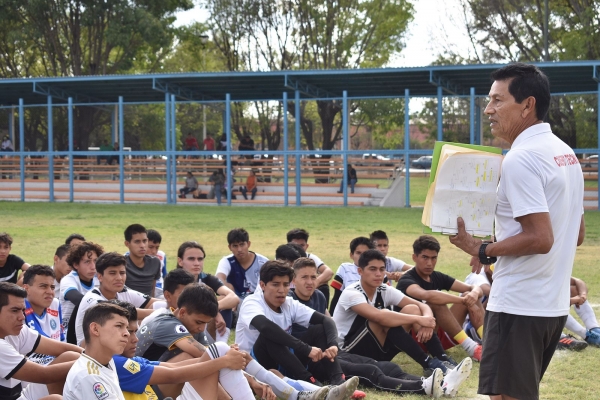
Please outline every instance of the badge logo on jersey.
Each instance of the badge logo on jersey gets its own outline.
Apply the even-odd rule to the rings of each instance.
[[[56,321],[52,319],[51,321],[50,319],[50,325],[52,330],[56,330],[57,326],[57,325]]]
[[[175,328],[175,332],[179,334],[186,333],[188,333],[188,330],[184,327],[186,326],[181,325],[177,325]]]
[[[129,359],[124,363],[123,367],[132,374],[136,374],[136,373],[140,372],[141,368],[139,363],[131,359]]]
[[[144,334],[145,334],[147,330],[147,326],[143,326],[139,331],[139,333],[143,335]]]
[[[95,382],[93,386],[93,390],[98,400],[103,400],[110,396],[108,392],[103,384],[99,382]]]

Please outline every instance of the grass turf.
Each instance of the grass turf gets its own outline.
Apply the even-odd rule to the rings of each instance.
[[[335,271],[339,264],[349,260],[348,244],[352,238],[380,229],[386,231],[390,239],[390,254],[411,263],[411,244],[423,230],[420,221],[421,209],[357,208],[334,208],[192,207],[160,205],[123,205],[24,203],[0,202],[0,231],[8,231],[14,238],[12,252],[22,257],[29,263],[51,263],[55,249],[73,232],[81,233],[89,240],[102,244],[107,251],[125,251],[123,232],[126,226],[135,222],[158,230],[163,238],[161,249],[167,253],[169,270],[175,267],[177,246],[185,240],[196,240],[203,244],[207,252],[205,267],[206,272],[214,272],[219,259],[228,253],[226,234],[231,228],[244,227],[250,232],[251,249],[272,259],[276,246],[285,243],[285,233],[291,228],[302,227],[310,231],[309,251],[316,253]],[[600,355],[600,349],[589,348],[579,353],[557,352],[542,382],[540,399],[596,399],[600,390],[600,381],[588,378]],[[586,216],[586,240],[578,250],[573,274],[586,282],[589,289],[589,300],[597,310],[600,305],[600,274],[596,268],[598,253],[600,249],[600,213],[588,212]],[[439,237],[442,247],[437,269],[462,280],[469,271],[469,258],[449,244],[447,238]],[[476,363],[472,375],[460,390],[459,398],[485,398],[476,394],[478,367]],[[408,372],[419,375],[421,371],[417,364],[402,354],[394,359]],[[389,399],[395,396],[385,393],[366,390],[369,399]],[[466,355],[461,348],[453,348],[449,352],[457,361]],[[421,396],[406,396],[405,399],[417,399]],[[415,179],[412,184],[423,186]]]

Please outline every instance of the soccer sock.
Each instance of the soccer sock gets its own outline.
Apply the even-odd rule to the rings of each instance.
[[[241,370],[233,370],[226,368],[224,368],[219,371],[219,381],[222,387],[232,396],[233,400],[243,400],[251,398],[254,396],[248,383]],[[214,359],[226,355],[229,350],[229,345],[219,342],[209,346],[207,350],[211,359]]]
[[[410,357],[417,362],[424,368],[428,368],[430,358],[422,349],[417,342],[413,339],[411,335],[405,331],[402,327],[395,327],[388,330],[386,341],[390,340],[394,347],[405,352]]]
[[[434,333],[429,341],[424,344],[430,354],[442,361],[448,361],[449,359],[436,333]]]
[[[300,391],[314,391],[320,388],[320,387],[309,382],[300,380],[295,380],[284,376],[283,380],[291,386]]]
[[[572,316],[569,314],[566,321],[565,328],[572,332],[573,332],[580,336],[580,337],[585,339],[587,332],[585,328]]]
[[[277,397],[287,400],[296,400],[299,391],[271,372],[262,367],[256,360],[252,360],[246,367],[245,371],[259,380],[270,385],[273,391]]]
[[[483,330],[483,325],[481,326],[476,330],[479,337],[479,338],[483,339],[483,334],[484,328]]]
[[[479,345],[478,344],[468,337],[464,330],[461,330],[458,334],[454,336],[454,340],[461,345],[470,356],[473,356],[475,348]]]
[[[600,326],[596,318],[594,311],[588,301],[586,300],[579,308],[575,307],[575,311],[582,320],[587,330],[598,327]]]

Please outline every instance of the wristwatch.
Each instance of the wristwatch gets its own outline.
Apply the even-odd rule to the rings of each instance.
[[[486,247],[491,243],[489,242],[483,242],[480,247],[479,250],[479,260],[481,264],[485,265],[489,265],[493,264],[497,261],[497,257],[490,257],[486,256],[485,251]]]

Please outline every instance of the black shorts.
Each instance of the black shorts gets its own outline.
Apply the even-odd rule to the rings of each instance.
[[[484,395],[497,395],[502,394],[523,400],[539,400],[539,384],[550,362],[555,350],[566,321],[567,316],[555,317],[541,317],[525,316],[487,311],[485,316],[482,358],[480,368],[478,393]]]
[[[376,336],[374,335],[369,326],[368,320],[365,320],[364,324],[364,328],[359,330],[350,338],[345,338],[345,345],[340,350],[350,353],[372,358],[377,361],[390,361],[400,352],[396,347],[392,345],[387,338],[383,346],[379,342]]]

